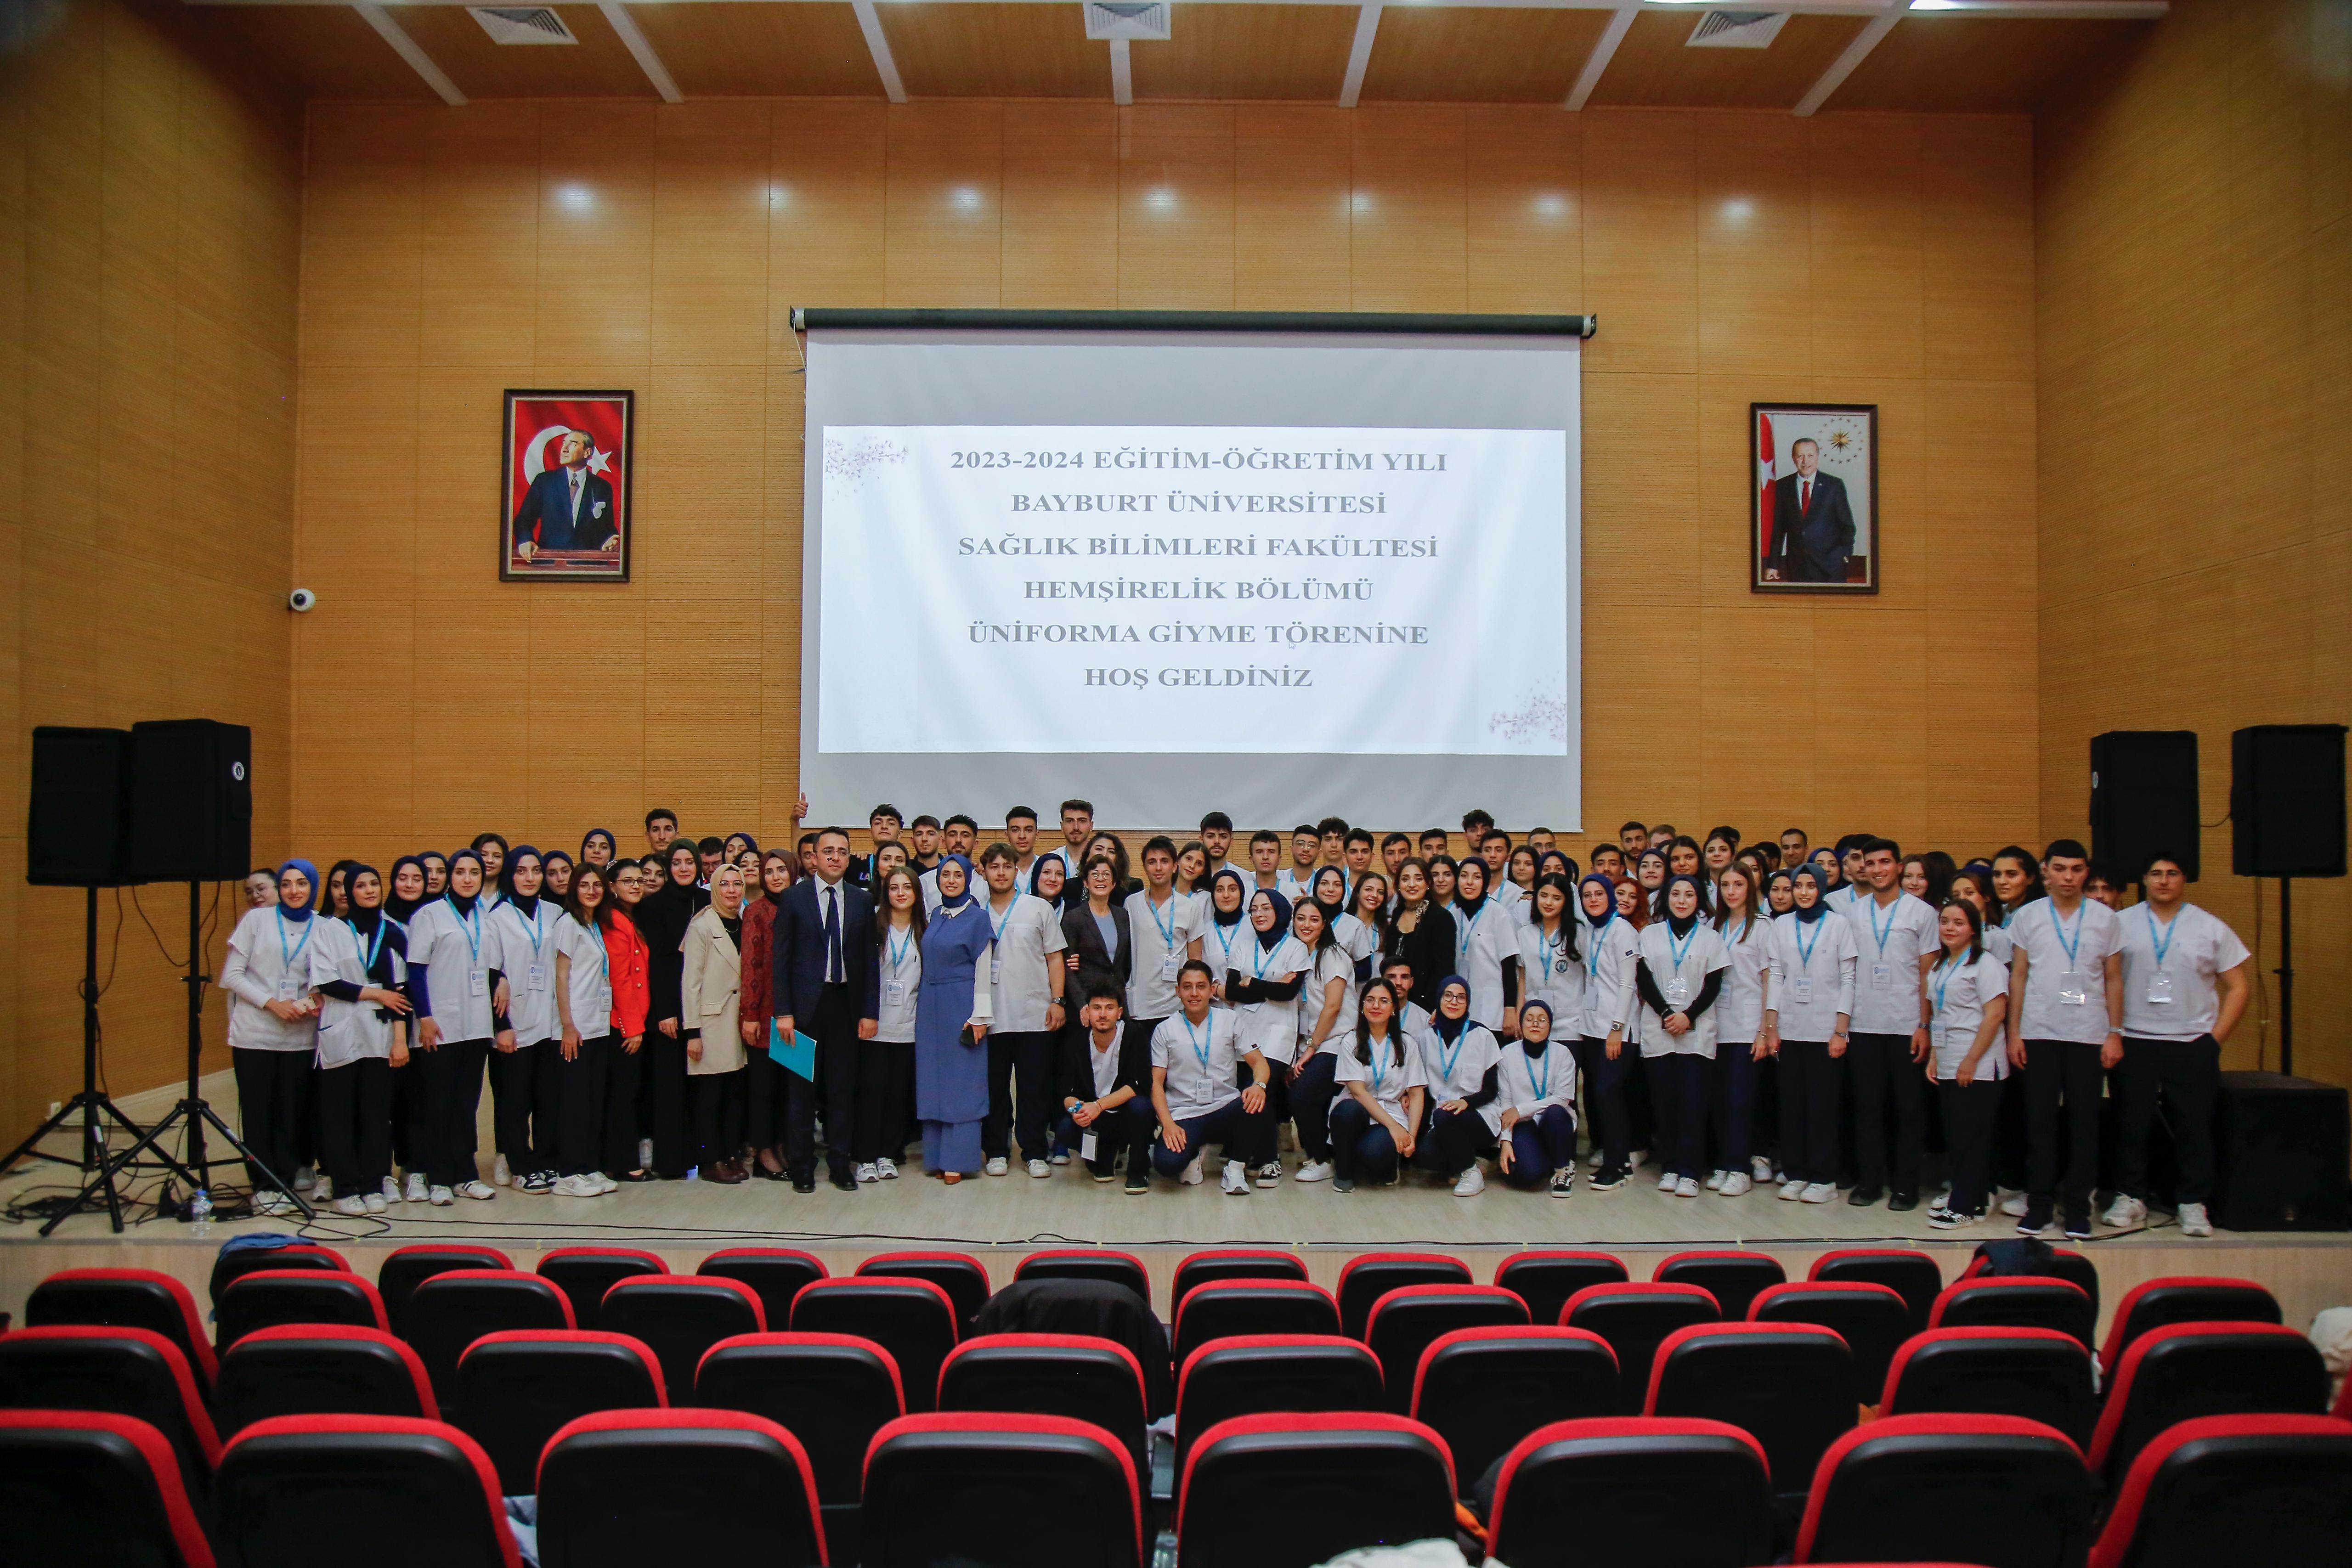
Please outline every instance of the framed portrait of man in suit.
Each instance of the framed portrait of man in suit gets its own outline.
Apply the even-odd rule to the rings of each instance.
[[[634,392],[509,390],[504,393],[499,580],[626,582],[631,572]]]
[[[1880,588],[1880,560],[1875,465],[1877,405],[1752,403],[1751,408],[1751,591],[1759,592],[1876,593]]]

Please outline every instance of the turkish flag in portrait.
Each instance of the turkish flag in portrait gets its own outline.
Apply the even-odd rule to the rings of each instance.
[[[581,578],[626,580],[628,564],[632,393],[508,394],[506,520],[501,576],[509,578]]]

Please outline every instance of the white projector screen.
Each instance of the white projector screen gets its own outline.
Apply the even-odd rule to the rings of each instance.
[[[861,821],[875,800],[993,823],[1014,803],[1052,813],[1066,796],[1090,798],[1104,825],[1169,828],[1223,809],[1244,829],[1336,814],[1385,830],[1449,823],[1475,805],[1507,823],[1580,828],[1580,339],[1571,334],[812,327],[807,350],[802,776],[815,820]]]

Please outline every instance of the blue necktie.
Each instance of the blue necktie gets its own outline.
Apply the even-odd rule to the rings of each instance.
[[[828,984],[837,982],[840,977],[842,958],[837,888],[828,887],[826,891],[826,906],[824,926],[826,941],[827,967],[825,978]]]

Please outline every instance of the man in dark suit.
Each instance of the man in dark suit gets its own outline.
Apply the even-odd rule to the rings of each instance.
[[[775,918],[772,943],[772,992],[776,1029],[788,1039],[796,1028],[817,1042],[817,1079],[823,1086],[829,1180],[837,1190],[856,1192],[852,1148],[861,1041],[875,1035],[878,1020],[864,1014],[873,954],[874,906],[868,894],[846,879],[850,841],[845,829],[829,826],[815,836],[815,875],[798,881],[786,892]],[[817,1087],[793,1075],[787,1085],[786,1166],[796,1192],[808,1193],[814,1188],[814,1129]]]
[[[1098,977],[1089,984],[1077,1028],[1064,1032],[1060,1064],[1062,1086],[1058,1103],[1055,1147],[1077,1150],[1096,1182],[1111,1181],[1120,1153],[1129,1155],[1127,1185],[1129,1191],[1149,1190],[1149,1146],[1157,1130],[1150,1100],[1151,1061],[1150,1031],[1126,1029],[1120,988],[1114,981]],[[1097,1138],[1093,1155],[1087,1157],[1084,1140],[1089,1133]]]
[[[1819,444],[1809,437],[1795,442],[1790,451],[1798,472],[1774,481],[1773,535],[1764,563],[1768,572],[1780,581],[1843,583],[1855,538],[1855,527],[1843,480],[1819,472]]]
[[[591,471],[589,465],[595,449],[593,436],[572,429],[562,438],[558,466],[543,471],[532,482],[514,519],[515,553],[529,561],[541,550],[600,549],[616,553],[620,543],[611,483]]]

